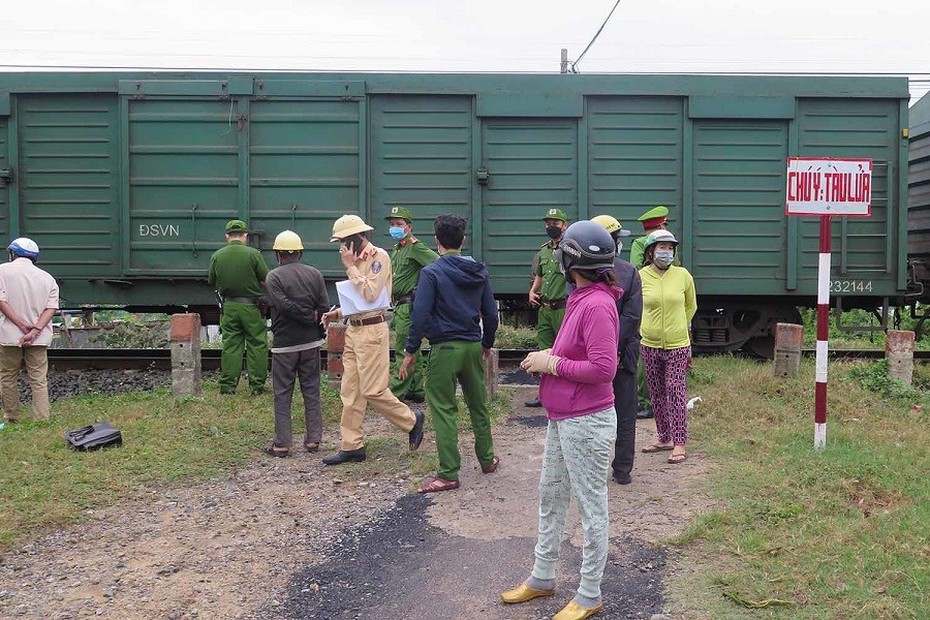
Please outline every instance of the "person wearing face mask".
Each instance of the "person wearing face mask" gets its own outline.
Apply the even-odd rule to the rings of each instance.
[[[646,240],[652,231],[667,229],[667,223],[669,212],[667,207],[659,205],[643,213],[638,219],[643,228],[643,235],[632,241],[630,251],[630,262],[637,269],[641,269],[644,265],[644,253]],[[637,417],[641,419],[652,418],[653,414],[642,360],[641,359],[636,373],[637,385],[637,395],[639,407]]]
[[[392,325],[394,332],[394,351],[398,364],[404,363],[404,348],[411,325],[411,311],[421,270],[439,257],[437,253],[413,236],[412,217],[410,210],[402,206],[393,206],[386,217],[389,227],[389,234],[396,243],[391,254],[392,274],[392,302],[394,306]],[[403,380],[394,375],[389,386],[392,393],[400,399],[415,403],[421,403],[425,400],[422,368],[423,362],[421,353],[417,350],[414,364]]]
[[[623,247],[622,239],[630,235],[630,231],[623,228],[619,221],[608,215],[598,215],[591,220],[601,225],[613,238],[617,248],[614,260],[614,271],[618,286],[625,292],[616,304],[620,320],[620,338],[618,344],[618,366],[613,382],[615,405],[617,416],[617,432],[614,458],[612,462],[613,478],[619,485],[631,484],[631,472],[634,465],[636,424],[638,407],[637,398],[637,371],[640,355],[640,340],[639,333],[642,311],[642,286],[638,270],[630,263],[620,257]]]
[[[573,498],[578,504],[584,533],[580,583],[574,598],[555,616],[555,620],[580,620],[592,616],[603,608],[600,587],[607,559],[609,536],[607,474],[617,429],[612,382],[617,370],[618,343],[620,328],[616,302],[624,293],[616,286],[614,264],[616,243],[602,226],[590,221],[579,221],[569,226],[555,256],[566,278],[575,286],[568,299],[565,318],[552,349],[530,353],[520,366],[528,372],[542,374],[540,394],[549,419],[540,477],[538,534],[533,569],[526,581],[501,595],[504,603],[515,604],[554,594],[557,568],[568,509]]]
[[[362,426],[368,405],[394,425],[408,434],[410,451],[417,450],[423,439],[424,413],[414,413],[390,391],[389,331],[384,310],[372,310],[352,315],[348,320],[342,361],[344,369],[340,387],[340,394],[343,405],[340,428],[341,444],[338,452],[323,459],[325,465],[336,465],[367,460]],[[359,215],[347,214],[335,221],[330,242],[339,242],[339,252],[348,280],[368,303],[377,300],[385,288],[391,293],[391,261],[386,251],[370,243],[365,234],[374,229],[365,223]],[[344,318],[340,308],[323,314],[322,319],[324,330],[331,322]]]
[[[639,271],[642,280],[643,312],[641,327],[641,353],[644,363],[658,436],[656,442],[642,449],[646,453],[671,451],[668,462],[674,464],[686,461],[685,445],[687,441],[686,374],[691,355],[689,327],[697,308],[694,280],[688,270],[673,264],[678,241],[672,233],[666,230],[658,230],[648,235],[645,246],[645,266]]]
[[[553,208],[546,211],[543,219],[549,241],[542,245],[534,258],[532,266],[532,282],[528,297],[531,306],[539,308],[537,323],[537,343],[540,350],[551,348],[564,318],[567,292],[564,278],[552,254],[558,246],[564,232],[568,226],[566,213],[562,209]],[[540,407],[541,403],[538,397],[524,403],[528,407]]]

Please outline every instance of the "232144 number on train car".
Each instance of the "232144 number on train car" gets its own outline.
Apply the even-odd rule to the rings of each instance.
[[[830,294],[837,294],[871,293],[873,289],[872,281],[860,280],[832,280],[830,283]]]

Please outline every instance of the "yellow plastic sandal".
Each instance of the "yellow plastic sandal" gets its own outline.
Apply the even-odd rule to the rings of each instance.
[[[504,603],[510,604],[514,604],[526,602],[535,598],[551,596],[555,593],[554,589],[550,590],[543,590],[531,588],[524,582],[518,586],[501,594],[501,598]]]
[[[579,605],[571,600],[552,620],[583,620],[592,616],[603,609],[603,603],[591,608],[586,608]]]

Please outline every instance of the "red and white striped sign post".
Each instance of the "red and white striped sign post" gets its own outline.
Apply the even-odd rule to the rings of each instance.
[[[817,312],[817,330],[815,388],[814,443],[815,449],[824,449],[826,441],[829,309],[831,262],[831,216],[870,216],[872,159],[842,159],[789,157],[787,163],[786,214],[790,216],[816,216],[820,218],[820,235],[818,269]]]

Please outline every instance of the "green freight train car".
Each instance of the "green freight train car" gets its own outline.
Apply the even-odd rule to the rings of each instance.
[[[145,306],[186,305],[206,312],[214,298],[204,279],[209,256],[222,242],[223,222],[238,216],[255,231],[250,242],[269,254],[274,234],[285,228],[295,229],[309,245],[308,258],[331,280],[341,277],[337,254],[327,240],[333,219],[354,211],[378,225],[394,204],[409,205],[416,217],[415,228],[425,235],[435,214],[452,211],[470,219],[469,251],[489,264],[496,293],[505,300],[525,297],[532,254],[544,240],[539,214],[555,206],[578,220],[606,212],[633,229],[638,214],[660,203],[670,209],[670,228],[682,238],[681,258],[694,275],[700,297],[693,338],[698,346],[727,349],[768,339],[775,321],[796,318],[796,306],[815,302],[818,222],[785,216],[786,159],[791,156],[872,158],[874,162],[872,217],[835,222],[832,291],[845,307],[874,307],[902,301],[907,291],[907,82],[904,78],[785,76],[424,74],[0,73],[0,234],[33,236],[43,247],[43,264],[61,281],[63,294],[71,303]],[[388,246],[385,226],[379,226],[374,242]]]

